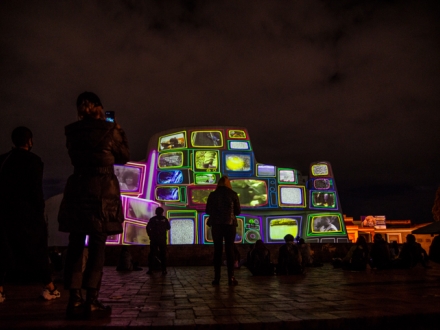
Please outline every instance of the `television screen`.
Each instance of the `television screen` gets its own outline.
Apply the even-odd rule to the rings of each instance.
[[[181,148],[185,148],[186,146],[186,136],[185,132],[180,132],[168,135],[159,138],[159,145],[158,149],[159,151],[171,149]]]
[[[250,150],[250,145],[249,141],[229,141],[229,149],[232,150]]]
[[[195,183],[200,185],[215,184],[217,183],[218,179],[217,180],[218,175],[214,173],[195,173],[194,175],[195,179]]]
[[[339,232],[341,231],[341,227],[340,218],[338,215],[315,215],[311,216],[311,220],[312,218],[311,224],[312,228],[312,232]]]
[[[195,224],[194,219],[170,219],[170,226],[171,228],[169,232],[170,244],[195,244]]]
[[[231,180],[231,185],[233,190],[237,193],[242,207],[256,207],[266,205],[268,204],[267,195],[267,185],[266,181],[262,180],[244,179],[238,179],[234,180]]]
[[[251,165],[252,167],[251,159],[251,155],[249,154],[226,154],[225,157],[225,167],[227,171],[237,171],[244,172],[251,171]]]
[[[157,184],[179,184],[183,183],[183,175],[182,171],[178,170],[174,170],[172,171],[162,171],[158,173]]]
[[[205,187],[199,187],[189,186],[188,189],[189,201],[189,205],[197,206],[198,205],[206,205],[209,195],[209,194],[215,190],[215,186]]]
[[[218,171],[218,152],[216,151],[205,151],[199,150],[201,151],[195,151],[195,169],[209,172],[214,171],[212,172]]]
[[[314,191],[313,193],[312,191],[312,204],[314,207],[329,208],[334,208],[336,205],[336,196],[334,192],[318,192]]]
[[[139,191],[140,185],[140,180],[142,176],[141,168],[121,165],[114,165],[114,172],[119,182],[121,192]]]
[[[279,191],[280,205],[283,206],[292,206],[290,207],[296,206],[300,207],[305,206],[304,193],[304,187],[283,186],[279,186],[280,192]]]
[[[123,243],[125,244],[148,245],[150,244],[150,240],[146,232],[146,223],[134,222],[126,220],[124,223],[124,232]]]
[[[272,165],[268,165],[258,164],[257,167],[257,176],[268,177],[274,177],[276,174],[275,169],[276,171],[276,167]]]
[[[313,181],[313,186],[315,189],[322,190],[327,190],[333,188],[333,183],[331,179],[322,178],[318,178]]]
[[[313,175],[316,176],[325,176],[329,175],[329,169],[327,164],[314,164],[316,165],[312,165],[312,169],[311,170]]]
[[[166,186],[168,187],[156,187],[156,199],[160,201],[180,201],[180,194],[179,187],[175,187],[169,186],[171,187]]]
[[[287,217],[279,217],[275,218],[268,218],[269,224],[269,240],[284,240],[285,235],[290,234],[294,237],[298,237],[298,222],[296,219]]]
[[[279,172],[279,182],[284,183],[296,183],[297,179],[296,178],[295,171],[290,169],[280,169]]]
[[[161,154],[160,154],[158,158],[158,167],[161,168],[166,168],[179,167],[183,166],[184,157],[183,152],[169,152]]]
[[[126,218],[131,219],[139,220],[141,221],[145,221],[149,219],[155,215],[155,209],[159,206],[158,203],[153,202],[145,200],[133,198],[127,198],[126,201],[125,208]]]
[[[216,147],[220,148],[223,147],[223,140],[222,133],[219,131],[195,131],[191,133],[191,142],[193,147]]]
[[[247,137],[246,132],[242,130],[229,130],[228,134],[229,138],[246,139]]]

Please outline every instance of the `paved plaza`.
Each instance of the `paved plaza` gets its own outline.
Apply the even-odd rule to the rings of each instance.
[[[144,328],[217,329],[419,329],[439,329],[440,309],[440,265],[432,264],[432,268],[426,270],[420,266],[410,270],[396,270],[355,272],[333,269],[330,264],[317,268],[308,268],[307,273],[301,276],[283,276],[255,277],[244,267],[235,273],[240,285],[229,288],[225,275],[218,287],[211,286],[213,267],[169,267],[167,275],[158,274],[146,275],[145,270],[134,272],[117,272],[114,267],[106,267],[100,297],[103,302],[114,308],[110,319],[88,321],[82,320],[68,321],[64,317],[69,292],[63,290],[61,299],[46,302],[37,298],[40,288],[38,284],[19,285],[11,284],[6,286],[7,300],[0,305],[0,329],[120,329]]]

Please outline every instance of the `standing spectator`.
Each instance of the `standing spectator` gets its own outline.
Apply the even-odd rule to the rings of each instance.
[[[223,247],[223,239],[225,242],[225,248],[227,264],[228,280],[228,285],[237,285],[238,283],[234,276],[234,242],[236,234],[237,221],[236,216],[241,213],[240,202],[237,194],[232,189],[230,181],[227,176],[223,176],[218,182],[216,190],[210,193],[206,206],[206,212],[209,216],[208,222],[208,226],[212,227],[212,233],[214,244],[214,279],[212,282],[213,285],[219,285],[220,278]]]
[[[146,227],[147,233],[150,239],[149,269],[147,273],[151,275],[153,272],[152,268],[154,261],[159,253],[159,257],[161,264],[162,274],[167,275],[166,262],[167,231],[170,230],[170,224],[167,218],[163,215],[164,209],[158,206],[155,211],[156,215],[150,219]]]
[[[0,303],[6,299],[3,289],[6,272],[16,261],[21,260],[33,268],[38,273],[39,279],[44,285],[41,295],[45,300],[51,300],[60,297],[60,293],[52,283],[47,242],[47,227],[44,216],[45,205],[42,186],[43,170],[43,163],[39,157],[30,151],[33,146],[33,136],[31,130],[26,127],[18,127],[13,130],[11,137],[14,147],[11,151],[0,156]]]
[[[83,306],[85,318],[107,316],[111,315],[111,308],[98,301],[98,295],[101,281],[105,255],[105,243],[108,235],[118,234],[122,232],[123,213],[118,180],[114,173],[113,164],[125,164],[129,159],[129,151],[126,136],[119,124],[105,121],[104,111],[100,100],[96,94],[89,92],[84,92],[77,98],[77,108],[79,120],[65,127],[66,143],[71,162],[74,167],[74,172],[69,178],[66,185],[58,216],[59,230],[70,233],[65,266],[65,288],[70,290],[70,296],[66,312],[68,317],[74,317]],[[88,250],[88,257],[84,272],[82,272],[82,259],[86,235],[89,235]],[[81,288],[86,289],[86,300],[83,304]]]

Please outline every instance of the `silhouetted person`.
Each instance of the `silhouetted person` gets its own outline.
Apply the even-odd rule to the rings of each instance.
[[[49,300],[59,298],[60,294],[52,282],[47,242],[47,227],[44,216],[45,205],[42,186],[43,170],[43,163],[39,157],[30,151],[33,146],[33,136],[31,130],[26,127],[18,127],[13,130],[11,136],[14,146],[12,150],[0,156],[0,303],[6,299],[3,289],[6,272],[16,262],[20,261],[25,263],[37,273],[38,278],[44,285],[41,295],[44,299]]]
[[[433,262],[440,263],[440,237],[438,234],[433,240],[430,247],[429,252],[429,259],[433,261]]]
[[[265,276],[274,274],[274,266],[271,262],[270,252],[267,248],[261,239],[257,240],[253,249],[250,253],[250,257],[248,267],[251,272],[254,276]]]
[[[298,247],[294,243],[294,238],[291,234],[287,234],[284,238],[285,244],[280,247],[279,251],[278,262],[276,271],[277,275],[284,275],[301,274],[304,272],[304,268],[302,266],[302,259],[300,251]]]
[[[387,242],[385,241],[380,233],[376,233],[374,236],[374,241],[370,253],[370,264],[371,268],[384,269],[388,269],[391,265],[391,260],[389,247]]]
[[[411,268],[415,267],[419,263],[421,263],[423,267],[427,267],[427,254],[420,244],[416,242],[416,237],[412,234],[408,234],[406,237],[406,241],[403,245],[399,255],[399,258],[394,261],[394,267],[399,268]]]
[[[390,254],[391,260],[397,259],[400,253],[400,249],[398,245],[397,241],[393,241],[391,244],[390,250]]]
[[[359,236],[354,246],[351,247],[347,254],[342,260],[337,258],[333,260],[333,266],[336,268],[341,267],[346,270],[361,271],[366,270],[367,265],[369,260],[369,253],[368,246],[364,237],[363,236]]]
[[[161,263],[161,269],[163,275],[167,274],[166,256],[167,246],[167,231],[170,230],[170,224],[167,218],[163,214],[165,209],[158,207],[155,211],[156,215],[150,219],[146,227],[147,233],[150,239],[149,269],[147,274],[152,274],[154,261],[158,256]]]
[[[208,222],[208,226],[212,227],[212,235],[214,243],[214,279],[212,282],[213,285],[218,285],[220,280],[223,246],[224,239],[227,264],[228,280],[228,285],[237,285],[238,283],[234,276],[234,242],[236,234],[236,228],[238,224],[236,217],[241,213],[241,209],[239,199],[237,193],[232,190],[230,181],[227,176],[223,176],[218,182],[216,190],[210,193],[206,206],[206,212],[209,216]]]
[[[129,151],[126,135],[118,124],[105,121],[104,111],[101,102],[96,94],[89,92],[84,92],[77,98],[77,108],[79,120],[65,127],[66,143],[71,162],[74,167],[74,173],[68,178],[58,216],[59,230],[70,233],[65,266],[65,288],[70,290],[70,297],[66,312],[68,317],[74,317],[84,306],[84,314],[86,318],[94,316],[110,316],[111,308],[98,301],[98,295],[101,281],[105,255],[105,244],[107,236],[122,233],[122,224],[124,220],[118,179],[114,173],[114,164],[125,164],[129,159]],[[82,272],[82,258],[86,235],[89,235],[88,248],[88,257],[84,272]],[[81,293],[82,288],[86,290],[86,300],[84,304]]]

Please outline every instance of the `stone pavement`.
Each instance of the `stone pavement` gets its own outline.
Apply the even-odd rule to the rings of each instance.
[[[54,301],[45,302],[37,298],[40,288],[39,284],[27,285],[10,284],[6,286],[7,300],[0,305],[0,329],[92,329],[109,328],[113,330],[150,327],[157,329],[175,328],[186,329],[342,329],[438,329],[440,310],[440,265],[432,264],[432,269],[425,269],[420,266],[410,270],[397,270],[353,272],[333,268],[328,263],[319,268],[309,268],[304,276],[285,276],[253,277],[245,267],[237,271],[235,275],[240,285],[229,288],[225,276],[218,287],[211,286],[213,268],[204,266],[184,267],[170,267],[166,276],[160,274],[146,275],[145,271],[133,272],[117,272],[114,267],[106,267],[100,296],[103,303],[113,306],[113,313],[110,319],[89,321],[82,320],[68,321],[64,317],[68,293],[62,289],[62,297]]]

